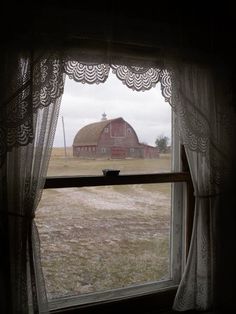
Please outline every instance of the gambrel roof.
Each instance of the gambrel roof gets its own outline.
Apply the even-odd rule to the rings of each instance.
[[[101,134],[105,127],[106,127],[113,121],[121,119],[123,120],[123,118],[118,117],[120,118],[106,120],[100,121],[95,123],[89,124],[80,129],[76,135],[74,139],[73,146],[80,146],[97,145]]]

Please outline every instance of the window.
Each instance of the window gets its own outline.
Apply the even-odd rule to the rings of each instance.
[[[189,190],[189,172],[182,172],[180,146],[176,136],[174,114],[162,98],[159,87],[145,93],[138,93],[128,89],[134,102],[124,99],[124,92],[120,92],[119,88],[128,88],[113,82],[112,78],[100,86],[80,86],[75,82],[66,79],[66,90],[75,94],[75,88],[82,88],[86,94],[91,96],[93,108],[89,102],[86,105],[88,111],[83,110],[75,116],[75,107],[72,112],[66,110],[69,101],[65,92],[61,113],[64,117],[67,142],[71,144],[67,149],[72,155],[57,158],[54,152],[60,150],[63,143],[60,138],[60,126],[59,122],[44,192],[37,214],[37,222],[41,240],[42,264],[46,280],[47,291],[51,308],[56,309],[61,307],[89,304],[100,301],[116,300],[144,294],[160,292],[163,288],[171,290],[178,286],[185,249],[182,240],[189,231],[182,228],[186,205],[186,197]],[[158,157],[144,155],[145,149],[155,149],[155,138],[164,131],[170,141],[172,155],[168,153]],[[84,141],[84,150],[94,144],[93,160],[89,157],[90,148],[82,158],[72,154],[82,137]],[[109,140],[96,133],[101,126],[111,123],[111,136]],[[95,103],[93,95],[99,96],[92,88],[104,89],[102,108],[99,108],[99,100]],[[118,169],[121,173],[117,176],[102,175],[102,169]],[[107,101],[112,115],[110,120],[108,109],[106,108],[108,119],[100,118]],[[130,130],[130,135],[127,143],[123,135],[125,129]],[[114,100],[112,107],[110,93],[106,83],[112,88]],[[132,133],[130,128],[125,127],[128,122],[137,134]],[[74,116],[76,119],[76,129],[72,129]],[[119,102],[115,92],[122,96]],[[167,109],[162,111],[164,104]],[[108,100],[104,98],[107,92]],[[156,117],[160,117],[159,124]],[[82,131],[85,126],[86,133]],[[140,105],[145,103],[145,107]]]
[[[131,135],[132,132],[130,128],[127,129],[127,134],[128,136]]]

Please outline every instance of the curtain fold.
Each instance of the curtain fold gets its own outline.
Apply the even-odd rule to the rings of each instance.
[[[62,69],[62,62],[54,55],[37,55],[27,51],[21,52],[9,51],[1,58],[1,86],[0,129],[1,136],[0,141],[0,200],[1,204],[0,215],[0,238],[3,256],[1,263],[1,300],[0,305],[1,313],[47,313],[47,301],[42,273],[40,267],[40,258],[38,248],[37,228],[34,222],[34,216],[43,188],[58,115],[61,97],[64,85],[64,75]]]

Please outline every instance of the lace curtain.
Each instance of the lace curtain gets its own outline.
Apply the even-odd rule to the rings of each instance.
[[[181,311],[195,309],[204,311],[217,305],[216,295],[218,288],[217,275],[219,262],[216,258],[219,254],[219,226],[217,222],[220,211],[224,210],[220,201],[223,196],[224,199],[225,188],[232,179],[234,158],[233,147],[233,135],[235,131],[236,121],[230,81],[227,73],[200,66],[182,64],[181,66],[175,66],[172,78],[173,84],[172,92],[173,106],[177,116],[180,135],[185,147],[189,164],[194,187],[195,199],[195,211],[191,243],[187,262],[174,304],[173,309]],[[226,208],[230,212],[231,208]]]
[[[231,162],[230,156],[232,134],[235,118],[230,106],[230,97],[225,97],[226,86],[217,86],[214,73],[208,69],[184,64],[167,66],[168,71],[161,67],[130,66],[64,60],[55,56],[15,55],[8,54],[2,66],[1,86],[7,87],[2,91],[1,107],[0,144],[1,170],[0,174],[1,194],[1,227],[0,240],[4,248],[4,258],[1,265],[3,286],[10,287],[1,295],[3,312],[11,307],[12,312],[27,313],[32,309],[35,313],[48,311],[42,276],[40,276],[40,264],[37,253],[38,242],[36,228],[33,221],[34,214],[43,188],[60,102],[60,97],[63,91],[65,73],[71,78],[81,83],[98,84],[106,82],[110,69],[128,87],[138,91],[144,91],[156,86],[160,82],[163,96],[176,113],[180,137],[185,146],[193,180],[196,199],[194,225],[190,251],[182,280],[176,298],[174,306],[175,310],[206,309],[212,306],[212,291],[214,283],[215,247],[214,229],[215,215],[219,208],[218,197],[230,172]],[[3,300],[15,300],[12,302]]]
[[[62,63],[54,56],[36,56],[30,53],[17,53],[13,51],[8,51],[1,60],[1,90],[0,125],[0,188],[0,228],[1,260],[0,282],[1,282],[0,313],[47,313],[47,301],[40,264],[39,251],[39,243],[36,226],[34,222],[34,214],[41,196],[54,135],[59,108],[60,97],[63,92],[64,78]]]

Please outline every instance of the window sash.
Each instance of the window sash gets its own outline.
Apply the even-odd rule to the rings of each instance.
[[[174,183],[181,182],[186,183],[187,192],[191,184],[191,177],[189,171],[182,171],[180,172],[174,172],[150,174],[133,174],[129,175],[107,176],[55,176],[47,177],[44,188],[46,189],[61,188],[85,187],[92,186],[124,185],[133,184],[143,184],[166,183]],[[109,292],[100,292],[93,294],[71,297],[66,297],[49,301],[50,309],[56,312],[59,309],[65,309],[71,306],[77,308],[86,304],[89,306],[93,306],[94,304],[106,301],[107,302],[113,302],[116,300],[122,300],[128,298],[133,298],[142,295],[162,292],[163,287],[165,289],[176,289],[178,284],[176,275],[172,274],[173,275],[172,279],[165,280],[164,282],[147,283],[145,284],[127,288],[115,289]],[[186,194],[187,209],[189,202],[189,193]]]
[[[191,179],[189,172],[183,172],[174,172],[150,174],[133,174],[129,175],[107,176],[50,176],[46,178],[44,189],[57,188],[69,188],[76,187],[95,186],[116,185],[139,184],[164,183],[185,182],[190,185]]]

